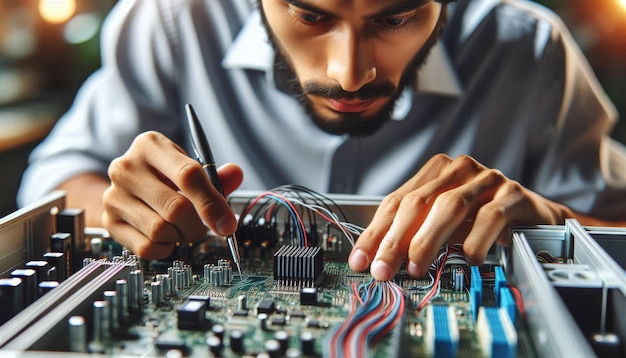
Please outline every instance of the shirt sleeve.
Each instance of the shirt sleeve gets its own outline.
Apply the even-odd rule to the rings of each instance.
[[[69,178],[81,173],[91,172],[106,175],[109,163],[115,158],[123,154],[138,134],[148,130],[158,130],[173,139],[180,133],[180,125],[176,84],[176,65],[171,39],[164,17],[163,7],[166,1],[146,1],[120,1],[105,20],[102,33],[102,67],[89,77],[79,90],[72,106],[57,123],[49,135],[32,153],[17,196],[18,205],[23,206],[41,197]]]
[[[552,29],[543,49],[544,63],[542,80],[547,82],[539,88],[546,89],[541,93],[537,93],[535,126],[536,130],[533,136],[533,152],[542,154],[529,158],[537,163],[528,165],[535,168],[531,188],[535,191],[551,199],[565,204],[577,211],[606,219],[625,219],[626,213],[626,151],[623,145],[608,137],[618,118],[617,111],[601,87],[587,61],[562,22],[555,17],[551,19]],[[544,106],[548,107],[548,102],[561,103],[558,114],[549,119],[539,113]]]

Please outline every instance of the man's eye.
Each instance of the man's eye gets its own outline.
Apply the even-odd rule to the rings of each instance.
[[[298,17],[304,22],[312,24],[315,23],[320,22],[323,20],[323,16],[319,14],[304,12],[299,12]]]
[[[383,17],[376,20],[376,23],[383,28],[392,30],[401,28],[409,24],[415,17],[417,9],[405,12],[399,13],[392,16]]]
[[[380,23],[385,26],[390,28],[394,28],[399,27],[405,24],[408,20],[407,18],[403,17],[388,17],[380,20]]]

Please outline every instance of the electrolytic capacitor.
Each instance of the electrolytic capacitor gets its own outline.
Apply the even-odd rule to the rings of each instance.
[[[158,307],[162,305],[163,295],[163,287],[161,283],[161,281],[154,281],[152,282],[151,283],[151,296],[152,302],[154,306]]]
[[[243,331],[242,331],[238,329],[235,329],[230,331],[229,335],[229,339],[230,349],[235,353],[241,356],[244,352],[244,339]]]
[[[60,252],[46,252],[43,256],[44,260],[46,260],[54,270],[56,276],[55,280],[59,282],[63,282],[67,276],[67,265],[66,258],[64,254]]]
[[[118,317],[120,321],[124,322],[128,321],[129,315],[129,297],[128,284],[126,280],[122,279],[117,279],[115,285],[116,290],[118,297],[118,313],[119,317]]]
[[[172,285],[172,280],[170,275],[168,274],[158,274],[156,277],[157,280],[160,281],[163,289],[163,298],[169,297],[173,294]]]
[[[59,282],[55,281],[43,281],[38,284],[38,297],[40,297],[44,295],[59,285]]]
[[[289,347],[289,334],[288,332],[283,330],[279,330],[274,333],[274,338],[278,343],[279,341],[281,351],[281,355],[284,355]]]
[[[315,354],[314,342],[314,337],[313,333],[308,331],[303,331],[300,336],[301,348],[304,355],[309,356],[314,356]]]
[[[101,342],[108,339],[110,336],[110,330],[109,323],[110,319],[109,306],[107,301],[99,300],[93,303],[93,340],[97,342]]]
[[[0,308],[0,325],[3,324],[22,310],[24,306],[24,286],[21,278],[14,277],[12,278],[0,278]]]
[[[48,262],[43,260],[32,260],[25,263],[25,268],[32,269],[36,271],[37,281],[39,283],[43,281],[47,281],[50,280],[49,274],[50,266]]]
[[[31,269],[16,269],[11,272],[11,276],[16,278],[20,278],[23,282],[23,287],[24,301],[25,305],[29,305],[35,301],[38,297],[38,288],[37,275],[35,270]]]
[[[103,293],[104,299],[108,304],[109,308],[109,326],[111,332],[114,333],[118,331],[119,327],[119,315],[120,311],[119,307],[119,299],[117,291],[108,290]]]
[[[282,357],[282,353],[281,346],[279,342],[273,339],[272,339],[265,341],[265,350],[268,355],[272,358],[278,358]]]
[[[225,329],[223,325],[219,324],[215,324],[211,329],[212,333],[216,336],[222,341],[223,341],[224,337]]]
[[[70,233],[64,232],[58,232],[50,236],[50,251],[55,252],[62,253],[64,260],[64,267],[63,271],[65,274],[66,279],[72,272],[72,259],[73,259],[71,246],[72,244],[72,237]],[[61,269],[59,267],[59,272]]]
[[[139,270],[135,270],[130,272],[129,294],[129,304],[130,312],[134,314],[139,313],[142,307],[143,299],[143,273]]]
[[[69,342],[68,346],[70,352],[87,353],[87,332],[85,320],[82,316],[71,316],[68,320],[68,325],[69,329],[68,336]]]
[[[207,344],[210,351],[213,355],[215,357],[221,357],[222,355],[223,344],[220,338],[214,335],[207,337]]]

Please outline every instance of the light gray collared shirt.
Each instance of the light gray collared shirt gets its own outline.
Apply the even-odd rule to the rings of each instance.
[[[257,11],[249,0],[128,0],[119,2],[106,21],[102,41],[103,66],[87,80],[77,95],[76,102],[32,155],[17,199],[22,206],[41,196],[71,176],[85,171],[105,174],[111,160],[123,154],[141,131],[157,130],[188,148],[183,109],[184,103],[192,103],[204,125],[218,163],[235,162],[244,169],[243,189],[268,189],[287,183],[303,185],[320,192],[386,195],[414,175],[425,162],[435,154],[470,155],[488,167],[496,168],[535,192],[583,212],[610,218],[626,218],[626,149],[606,136],[618,116],[564,26],[555,15],[531,2],[495,0],[460,1],[455,5],[441,40],[419,72],[417,91],[406,90],[398,101],[391,121],[374,135],[363,138],[330,135],[316,128],[295,100],[275,86],[273,72],[273,52]]]

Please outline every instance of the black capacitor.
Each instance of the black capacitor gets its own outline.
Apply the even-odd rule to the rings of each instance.
[[[31,269],[16,269],[11,272],[11,277],[16,277],[22,279],[23,283],[24,295],[24,301],[25,305],[29,305],[35,301],[38,297],[38,288],[37,275],[35,270]]]
[[[222,353],[223,347],[222,340],[218,337],[214,335],[207,337],[207,344],[210,351],[213,355],[215,357],[222,357]]]
[[[50,236],[50,251],[63,253],[65,258],[65,267],[66,279],[72,272],[72,260],[73,256],[72,251],[72,236],[70,233],[62,232],[58,232]]]
[[[57,232],[62,233],[69,233],[71,236],[71,252],[76,253],[85,251],[84,243],[85,241],[85,233],[84,235],[85,226],[84,209],[63,209],[58,212],[56,218]],[[71,270],[68,274],[78,271],[82,266],[82,260],[80,259],[81,255],[67,256],[71,263]],[[54,249],[51,251],[59,251]]]
[[[66,257],[64,253],[60,252],[47,252],[43,254],[43,259],[48,262],[51,268],[51,273],[53,268],[56,276],[57,277],[50,277],[59,282],[63,282],[67,277],[67,266]]]
[[[265,349],[267,354],[272,358],[279,358],[283,356],[280,343],[276,340],[272,339],[265,341]]]
[[[302,353],[307,356],[314,356],[315,354],[314,342],[315,342],[314,336],[312,332],[307,331],[303,331],[300,336],[301,345]]]
[[[289,334],[288,332],[283,330],[279,330],[274,333],[274,338],[280,345],[281,356],[284,356],[286,352],[289,347]]]
[[[58,286],[60,282],[56,281],[43,281],[38,284],[38,297],[40,297],[47,293]]]
[[[235,329],[230,331],[229,335],[229,339],[230,349],[235,353],[239,355],[243,355],[245,351],[244,346],[244,338],[243,331],[242,331],[238,329]]]
[[[87,348],[87,332],[86,323],[84,317],[80,316],[71,316],[68,320],[68,339],[69,351],[72,352],[86,353],[88,349]]]
[[[119,304],[120,306],[119,297],[117,291],[108,290],[103,293],[104,300],[108,303],[109,309],[109,325],[111,333],[117,333],[119,329],[120,318],[119,315],[120,311]]]
[[[222,341],[224,340],[224,335],[225,329],[223,325],[219,324],[214,324],[211,329],[214,336],[215,335],[216,336]]]
[[[0,278],[0,308],[0,325],[6,322],[18,313],[24,308],[24,286],[21,278],[14,277],[12,278]]]
[[[25,267],[36,271],[37,279],[38,284],[43,281],[49,281],[50,279],[49,270],[50,272],[50,266],[48,262],[43,260],[33,260],[25,263]]]

